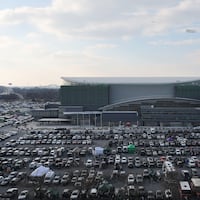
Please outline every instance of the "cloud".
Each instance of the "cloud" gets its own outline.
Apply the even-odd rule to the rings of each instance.
[[[116,48],[119,46],[117,44],[113,44],[99,43],[100,44],[96,44],[92,46],[88,47],[88,49],[111,49]]]
[[[0,60],[2,64],[2,67],[8,67],[14,69],[14,67],[21,69],[24,67],[31,66],[35,64],[36,66],[39,65],[40,67],[40,61],[41,63],[50,55],[51,51],[49,50],[38,41],[39,42],[28,42],[17,39],[12,37],[1,35],[0,36],[0,49],[1,55]]]
[[[69,64],[76,63],[90,65],[94,64],[93,61],[98,62],[102,62],[110,59],[112,59],[107,56],[102,56],[98,55],[98,56],[91,51],[89,51],[88,49],[81,52],[73,51],[60,51],[54,52],[51,56],[51,57],[56,59],[58,62],[63,61],[65,62],[63,63],[71,63]],[[89,64],[90,63],[92,64]]]
[[[40,38],[41,35],[39,33],[33,32],[29,32],[28,34],[27,32],[26,38],[31,39],[36,39]]]
[[[200,16],[199,7],[200,9],[200,1],[196,0],[185,0],[181,1],[171,0],[166,1],[154,0],[149,5],[149,0],[127,0],[123,1],[107,0],[98,1],[82,0],[53,0],[51,5],[42,8],[21,7],[13,9],[0,10],[0,24],[15,25],[23,23],[28,23],[43,32],[54,35],[58,37],[63,37],[92,38],[90,39],[99,38],[103,39],[115,37],[120,38],[143,34],[144,35],[149,35],[162,34],[180,27],[189,24],[197,22]]]
[[[154,24],[149,29],[145,30],[147,34],[153,30],[157,31],[157,33],[162,33],[179,31],[184,28],[187,29],[188,25],[190,26],[195,23],[198,27],[197,22],[198,24],[198,19],[200,16],[200,1],[196,0],[182,0],[184,1],[180,1],[177,5],[167,8],[160,9],[153,17]]]
[[[193,51],[189,53],[188,53],[187,57],[190,62],[191,67],[192,65],[196,66],[196,68],[195,72],[198,71],[200,63],[200,59],[199,61],[200,55],[200,49],[196,49],[198,50]]]
[[[171,41],[167,40],[169,41],[165,40],[151,41],[148,43],[151,45],[156,45],[157,47],[157,45],[161,46],[159,45],[164,46],[182,46],[195,45],[199,45],[200,43],[200,39],[184,39],[186,40],[181,40]]]
[[[61,76],[65,74],[76,75],[90,75],[107,74],[112,75],[113,73],[125,75],[133,73],[133,75],[162,74],[166,73],[177,74],[184,71],[181,69],[183,61],[175,59],[183,53],[184,57],[189,51],[194,52],[184,58],[184,66],[189,65],[193,57],[195,67],[199,53],[195,53],[192,47],[177,52],[168,52],[164,55],[150,45],[154,45],[173,46],[173,47],[194,45],[194,49],[200,44],[200,40],[195,38],[200,31],[200,0],[169,0],[165,1],[157,0],[126,0],[122,1],[110,0],[93,1],[91,0],[52,0],[51,5],[38,7],[24,6],[0,10],[0,50],[1,55],[0,60],[2,66],[6,66],[8,74],[14,74],[10,70],[15,68],[14,72],[23,72],[25,78],[34,74],[35,82],[42,80],[42,76],[48,76],[53,80],[53,76]],[[193,69],[190,67],[184,72],[188,74],[193,73],[188,71]],[[188,34],[188,30],[195,30],[195,34]],[[165,65],[162,63],[161,58],[166,59]],[[40,72],[40,77],[36,77]]]
[[[3,48],[11,46],[15,46],[19,44],[19,41],[14,38],[9,37],[4,35],[0,35],[0,49]]]
[[[72,0],[53,0],[52,3],[52,4],[51,8],[56,11],[70,13],[75,13],[80,14],[82,12],[86,11],[87,9],[84,5],[84,1],[80,0],[76,1]]]

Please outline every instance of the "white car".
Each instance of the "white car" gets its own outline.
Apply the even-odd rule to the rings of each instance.
[[[115,164],[120,164],[121,158],[120,160],[120,155],[116,155],[115,160]]]
[[[177,148],[176,151],[176,155],[181,155],[181,150]]]
[[[29,166],[30,169],[33,169],[37,167],[37,162],[34,161],[30,163]]]
[[[77,200],[79,197],[80,191],[78,190],[73,190],[70,197],[70,200],[75,200],[76,199]]]
[[[25,190],[21,191],[21,192],[18,197],[18,200],[25,200],[29,197],[28,196],[29,191],[28,190]]]
[[[195,161],[192,159],[188,159],[188,161],[187,166],[191,168],[195,167],[196,165]]]
[[[90,144],[88,145],[92,144],[92,140],[90,139],[85,141],[88,143],[86,144]]]
[[[133,174],[129,174],[128,177],[128,185],[133,185],[135,180],[135,178]]]
[[[122,156],[121,161],[122,164],[126,164],[127,162],[127,157],[123,157]]]
[[[170,189],[166,189],[165,192],[165,199],[172,199],[172,193]]]
[[[55,184],[59,184],[60,182],[61,177],[57,175],[56,175],[53,180],[52,183]]]
[[[191,159],[195,162],[199,161],[198,160],[197,156],[192,156]]]
[[[0,176],[0,183],[4,181],[5,178],[2,176]]]
[[[141,161],[140,160],[136,160],[135,163],[135,167],[140,167],[141,165]]]
[[[97,197],[98,193],[97,189],[96,188],[92,188],[90,191],[89,196],[95,198]]]
[[[85,164],[86,167],[92,167],[93,165],[93,161],[90,159],[88,159]]]

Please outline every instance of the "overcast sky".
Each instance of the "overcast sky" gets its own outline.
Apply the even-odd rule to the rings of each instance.
[[[15,86],[36,86],[62,83],[61,76],[141,76],[200,76],[200,0],[5,0],[0,0],[0,85],[6,85],[10,82]]]

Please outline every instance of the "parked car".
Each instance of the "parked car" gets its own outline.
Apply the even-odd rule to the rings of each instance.
[[[137,174],[136,177],[136,182],[138,183],[142,183],[143,181],[143,176],[141,174]]]
[[[29,191],[28,190],[25,190],[21,191],[18,197],[18,200],[27,200],[28,198]]]
[[[88,159],[85,164],[86,167],[92,167],[93,165],[93,161],[90,159]]]
[[[153,191],[149,190],[147,193],[147,200],[154,200],[155,198]]]
[[[62,178],[61,179],[61,184],[64,185],[68,184],[70,180],[70,178],[69,174],[64,174]]]
[[[8,200],[12,199],[16,199],[18,196],[18,188],[11,188],[7,189],[8,190],[4,193],[1,193],[0,195],[0,199],[5,200],[3,199],[7,200],[8,198]]]
[[[76,189],[77,190],[73,190],[70,196],[70,200],[75,200],[79,199],[79,197],[80,191]]]
[[[62,198],[68,200],[66,199],[70,199],[71,194],[71,190],[67,188],[65,188],[62,193]]]
[[[163,200],[164,198],[163,194],[161,190],[156,190],[156,200]]]
[[[55,184],[59,184],[60,182],[60,176],[56,175],[53,180],[52,183]]]
[[[166,189],[164,193],[165,193],[165,199],[170,199],[171,200],[172,198],[172,193],[170,189]]]
[[[47,173],[44,178],[44,183],[46,184],[50,184],[54,178],[55,174],[55,172],[54,171],[51,171],[47,172]]]
[[[129,185],[127,188],[127,193],[129,198],[132,199],[136,194],[136,190],[134,185]]]
[[[145,178],[149,178],[150,174],[149,170],[148,169],[144,169],[143,172],[143,177]]]
[[[133,168],[134,166],[133,162],[129,161],[128,164],[128,168]]]
[[[123,164],[127,163],[127,157],[122,157],[121,160],[122,165]]]
[[[190,159],[187,160],[187,166],[191,168],[197,167],[196,166],[196,164],[194,160],[190,158]]]
[[[128,185],[133,185],[135,180],[135,178],[133,174],[129,174],[128,177]]]
[[[120,156],[121,155],[116,155],[115,160],[115,164],[120,164],[121,159]]]
[[[89,192],[88,197],[93,199],[97,198],[98,194],[98,190],[95,188],[91,188],[91,190]]]

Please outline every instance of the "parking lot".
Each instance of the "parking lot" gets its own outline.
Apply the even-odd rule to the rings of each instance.
[[[193,179],[198,179],[200,175],[200,161],[199,157],[200,147],[200,135],[199,130],[191,128],[160,128],[138,127],[112,128],[108,127],[100,128],[71,128],[39,127],[30,127],[28,123],[27,125],[16,128],[4,129],[1,134],[0,151],[0,168],[1,166],[0,185],[1,199],[96,199],[181,199],[185,198],[192,199],[197,199],[198,191],[199,188],[193,188],[191,184]],[[32,176],[32,172],[39,168],[54,171],[48,175],[38,176]],[[189,183],[190,191],[186,194],[182,191],[180,181]],[[16,188],[10,192],[10,188]]]

